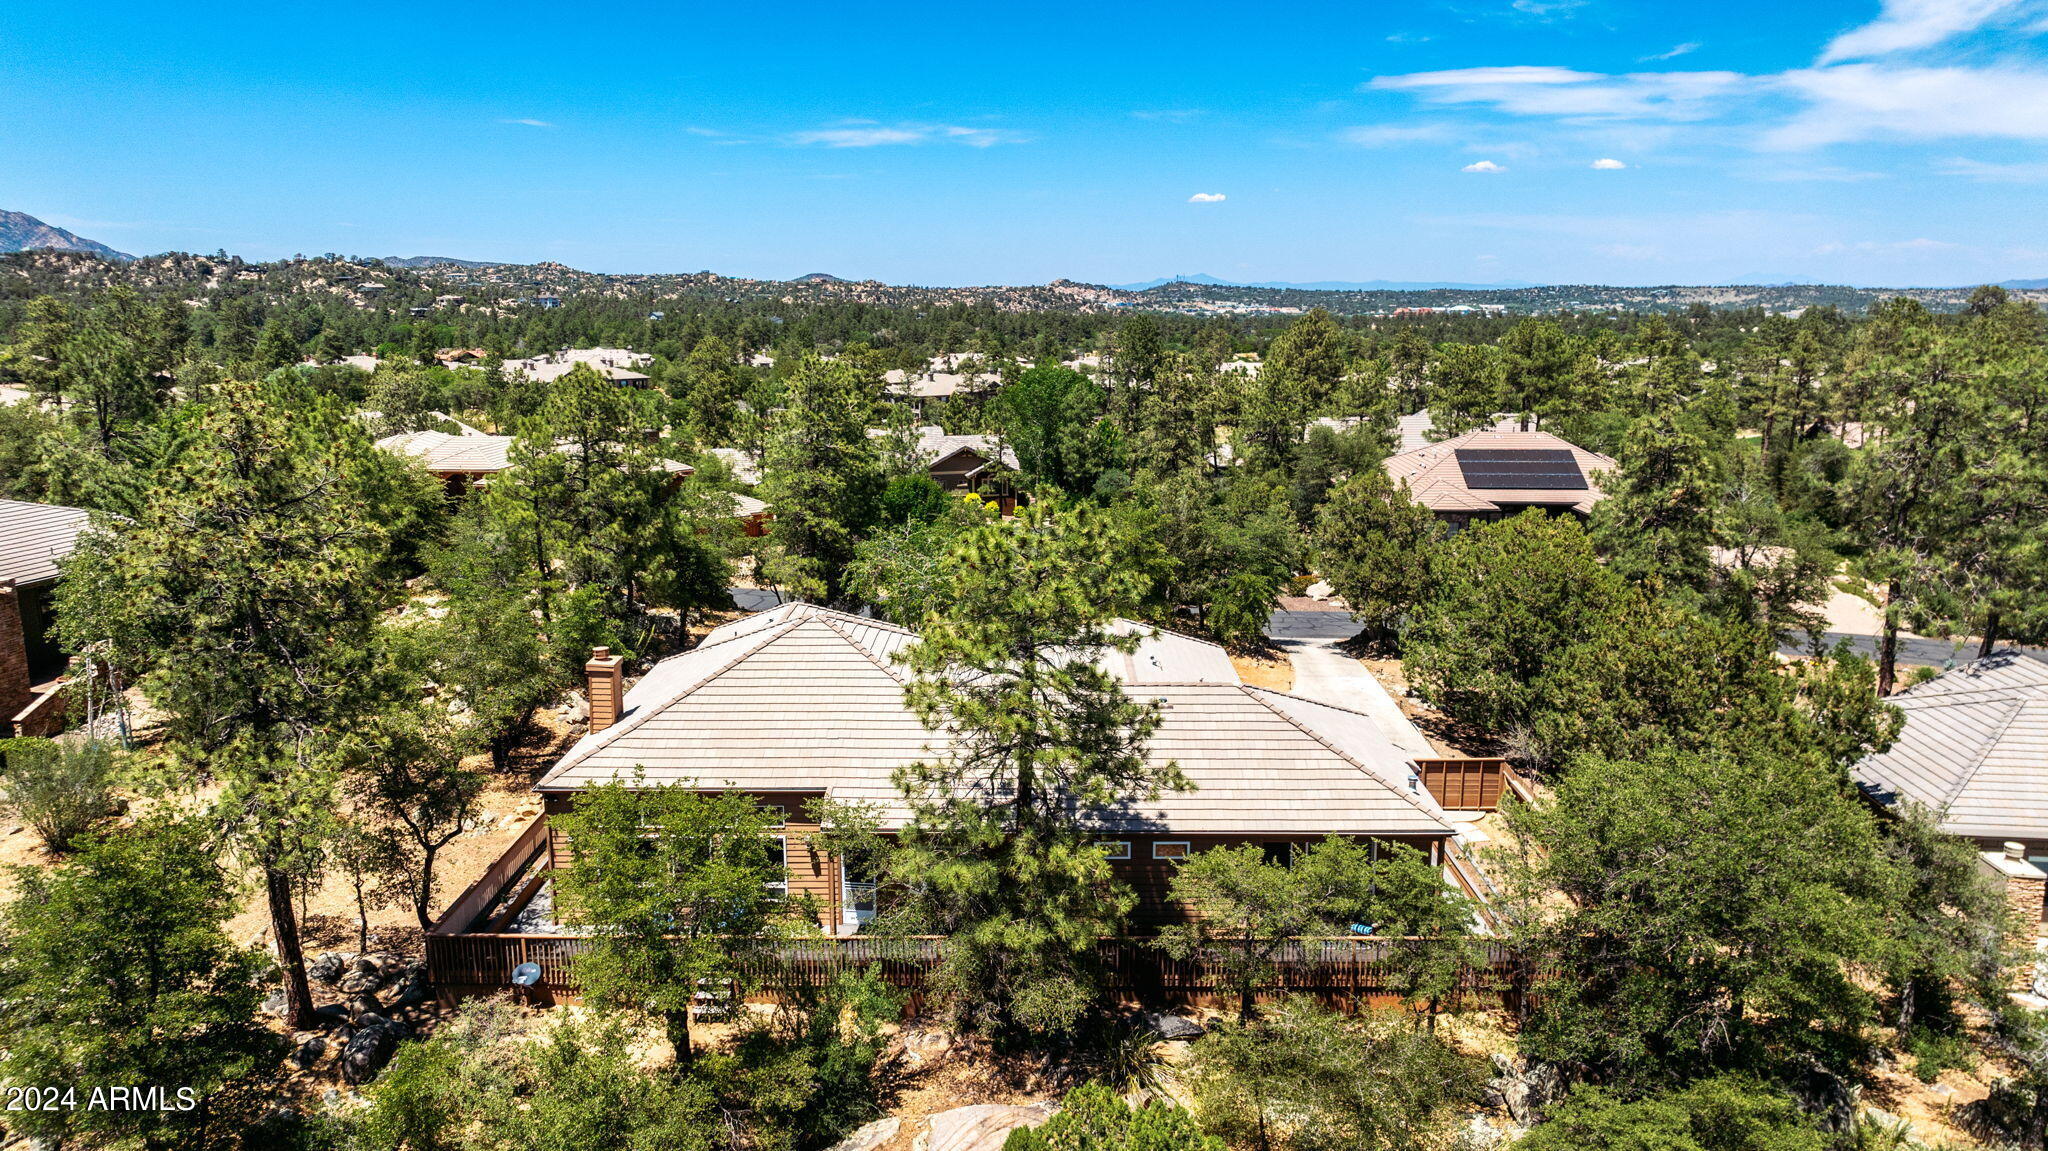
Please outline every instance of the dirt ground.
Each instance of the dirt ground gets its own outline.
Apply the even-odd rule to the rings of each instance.
[[[1446,756],[1497,756],[1503,752],[1499,741],[1481,730],[1456,722],[1410,695],[1401,660],[1370,652],[1354,653],[1368,672],[1388,690],[1405,716]]]
[[[1240,678],[1248,685],[1284,692],[1292,690],[1294,677],[1292,664],[1283,656],[1269,654],[1251,655],[1231,654],[1230,659]]]

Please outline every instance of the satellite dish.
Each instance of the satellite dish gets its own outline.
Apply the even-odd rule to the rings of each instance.
[[[538,983],[543,973],[541,966],[537,963],[527,962],[516,965],[511,974],[511,981],[514,986],[521,987],[529,987]]]

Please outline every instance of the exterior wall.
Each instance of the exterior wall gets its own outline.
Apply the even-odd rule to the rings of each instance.
[[[1277,851],[1319,843],[1323,836],[1254,837],[1158,833],[1113,837],[1131,843],[1130,859],[1112,860],[1112,871],[1138,898],[1132,914],[1133,926],[1143,929],[1188,920],[1192,909],[1171,899],[1170,887],[1176,863],[1157,854],[1157,844],[1186,843],[1188,855],[1215,847],[1255,843]],[[815,902],[821,927],[829,932],[841,931],[844,912],[839,861],[812,848],[811,839],[821,828],[803,814],[808,793],[760,793],[756,796],[765,804],[781,806],[790,820],[778,834],[785,836],[785,859],[791,897],[809,897]],[[552,793],[545,797],[545,809],[549,817],[550,866],[564,869],[573,863],[567,840],[555,819],[573,810],[571,795]],[[1422,852],[1434,863],[1443,863],[1440,840],[1434,837],[1388,838],[1377,842],[1405,844]]]
[[[2036,870],[2048,875],[2048,840],[2008,840],[1977,838],[1975,843],[1984,856],[2004,856],[2008,842],[2021,842],[2023,857]],[[2043,899],[2037,900],[2033,909],[2034,921],[2043,924],[2044,934],[2048,934],[2048,892],[2043,892]],[[1986,866],[1995,872],[1999,869],[1987,862]]]
[[[785,825],[772,833],[784,839],[785,863],[791,897],[811,899],[817,904],[820,925],[829,931],[839,923],[841,915],[839,871],[836,861],[812,848],[812,838],[820,832],[820,826],[805,814],[805,804],[815,793],[756,793],[756,797],[762,804],[781,808],[785,814]],[[573,795],[552,792],[544,797],[544,809],[549,820],[548,855],[551,868],[566,869],[574,863],[568,840],[557,820],[573,810]]]
[[[1980,864],[2003,894],[2008,912],[2008,928],[2015,946],[2029,947],[2039,935],[2043,912],[2044,896],[2048,896],[2048,875],[2024,858],[2024,845],[2016,843],[2011,846],[2022,850],[2017,854],[2007,849],[1980,852]],[[2036,962],[2022,962],[2013,975],[2015,990],[2032,990],[2041,965]]]
[[[1172,859],[1158,858],[1157,847],[1161,844],[1186,843],[1188,855],[1221,846],[1260,845],[1277,854],[1295,847],[1305,848],[1323,840],[1323,836],[1280,837],[1147,834],[1130,836],[1131,850],[1129,860],[1112,860],[1113,874],[1131,888],[1138,901],[1131,914],[1134,927],[1147,928],[1188,921],[1193,909],[1172,899],[1170,887],[1177,865]],[[1403,843],[1424,853],[1433,862],[1442,862],[1435,839],[1388,839],[1378,842]]]
[[[22,589],[9,583],[0,586],[0,736],[11,735],[11,718],[32,702],[31,679],[27,638],[22,610]]]

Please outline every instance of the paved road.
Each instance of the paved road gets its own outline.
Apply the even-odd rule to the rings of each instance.
[[[1901,634],[1898,639],[1898,660],[1901,665],[1943,668],[1968,662],[1976,658],[1980,640],[1975,638],[1940,640]],[[1829,631],[1823,639],[1830,648],[1838,641],[1846,639],[1855,651],[1873,659],[1877,656],[1881,641],[1879,636]],[[1783,645],[1780,650],[1787,655],[1808,655],[1808,646],[1803,639]],[[2048,649],[2024,648],[2039,657],[2048,658]]]
[[[1390,692],[1356,660],[1335,649],[1339,639],[1278,639],[1278,645],[1286,652],[1295,672],[1292,693],[1315,701],[1367,714],[1395,746],[1413,757],[1434,758],[1440,753],[1401,711]]]
[[[1297,639],[1310,640],[1317,639],[1344,640],[1356,635],[1363,627],[1345,611],[1299,610],[1277,609],[1270,615],[1267,635],[1277,640]]]
[[[728,589],[738,609],[745,612],[759,612],[777,606],[783,601],[779,592],[765,589],[733,587]]]

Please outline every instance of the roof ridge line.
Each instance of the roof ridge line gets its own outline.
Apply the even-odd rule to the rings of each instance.
[[[1280,709],[1268,700],[1258,695],[1252,695],[1254,700],[1281,719],[1320,744],[1369,778],[1374,780],[1408,802],[1418,810],[1452,830],[1449,820],[1441,810],[1434,812],[1423,806],[1415,794],[1388,781],[1377,772],[1337,746],[1321,733]],[[1250,685],[1232,685],[1247,693],[1260,692],[1280,693]],[[1318,702],[1290,695],[1290,697],[1313,703]],[[1402,750],[1395,745],[1394,749],[1398,754]],[[1408,759],[1412,766],[1414,761],[1411,755]],[[1354,713],[1369,719],[1364,713]]]
[[[863,644],[846,631],[837,620],[828,616],[814,616],[810,618],[832,630],[879,668],[900,684],[908,687],[908,681],[892,667],[885,663]]]
[[[629,731],[636,730],[650,719],[701,688],[794,629],[803,621],[786,621],[757,633],[762,637],[760,642],[740,652],[665,701],[639,711],[630,719],[615,723],[601,733],[601,738],[578,754],[573,747],[541,778],[531,786],[538,789],[572,766],[576,766]],[[685,655],[687,651],[668,658]]]
[[[1977,751],[1967,770],[1960,774],[1957,781],[1945,798],[1941,808],[1945,812],[1954,805],[1974,778],[1983,768],[1986,760],[2025,708],[2026,700],[2010,700],[2013,705],[2008,714]]]

